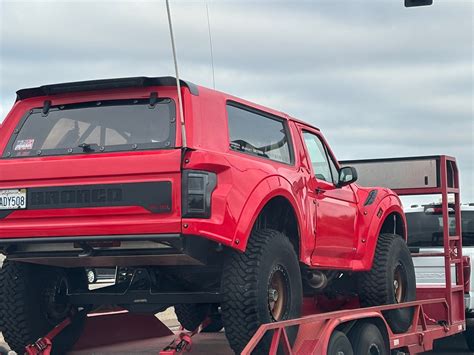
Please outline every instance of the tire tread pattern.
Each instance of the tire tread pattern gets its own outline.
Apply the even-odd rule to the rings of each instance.
[[[370,271],[361,274],[359,280],[359,293],[361,305],[364,307],[384,305],[388,303],[389,299],[388,291],[386,286],[386,282],[388,275],[388,271],[387,269],[389,253],[391,248],[391,245],[396,238],[400,238],[399,236],[392,234],[380,234],[378,240],[372,267]]]
[[[257,306],[258,302],[257,297],[258,270],[259,270],[262,258],[268,244],[280,240],[284,247],[294,251],[292,244],[285,235],[275,230],[267,229],[254,231],[248,242],[246,251],[242,253],[235,251],[230,251],[229,260],[224,264],[223,276],[221,287],[223,296],[222,311],[222,316],[225,328],[227,338],[231,347],[236,353],[240,353],[261,324],[258,314]],[[254,353],[259,353],[259,346]]]
[[[27,317],[28,313],[27,309],[32,306],[27,298],[27,286],[25,281],[28,280],[29,269],[27,264],[12,262],[8,260],[4,260],[3,265],[0,269],[0,330],[3,334],[5,341],[9,344],[10,348],[18,353],[22,353],[24,346],[36,340],[31,333]]]

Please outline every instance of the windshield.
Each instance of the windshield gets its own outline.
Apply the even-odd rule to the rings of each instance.
[[[42,108],[31,110],[20,123],[19,128],[11,138],[7,149],[4,153],[4,157],[19,157],[72,154],[148,149],[170,148],[174,146],[175,134],[175,106],[173,101],[169,99],[161,99],[155,105],[150,105],[148,100],[125,100],[96,102],[52,107],[45,116]]]
[[[411,212],[406,214],[408,234],[408,245],[414,247],[424,247],[443,246],[443,226],[442,215],[438,214],[431,214],[423,212]],[[463,246],[474,246],[474,211],[461,211],[462,231],[462,242]],[[450,234],[455,235],[455,217],[450,215],[449,220]]]

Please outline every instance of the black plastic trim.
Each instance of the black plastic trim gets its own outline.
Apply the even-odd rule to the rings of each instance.
[[[152,234],[130,235],[116,235],[94,236],[81,236],[59,237],[39,237],[17,238],[6,238],[0,239],[0,245],[6,245],[40,243],[46,244],[51,243],[84,242],[118,241],[145,241],[168,242],[173,242],[181,240],[182,235],[178,233],[172,234]]]
[[[110,79],[95,80],[45,85],[39,87],[22,89],[17,91],[17,101],[29,98],[43,96],[47,96],[59,94],[80,92],[128,88],[134,88],[156,86],[177,86],[176,78],[170,76],[168,77],[137,77]],[[191,94],[195,96],[199,96],[199,91],[198,86],[188,81],[180,80],[181,85],[188,88]]]
[[[364,204],[364,206],[366,206],[370,205],[374,202],[376,197],[378,193],[378,190],[374,189],[370,191],[366,200]]]
[[[0,210],[0,219],[7,217],[7,216],[13,212],[13,210]]]

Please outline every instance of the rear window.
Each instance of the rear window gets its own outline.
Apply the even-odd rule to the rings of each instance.
[[[428,247],[443,246],[443,223],[441,214],[431,214],[423,212],[413,212],[411,213],[406,213],[408,236],[408,245],[414,247]],[[462,239],[463,246],[474,246],[474,211],[461,211]],[[455,217],[450,215],[449,220],[450,234],[455,235]]]
[[[234,104],[227,104],[230,145],[230,149],[288,164],[292,164],[292,154],[286,122],[282,119],[247,108],[238,107]]]
[[[31,110],[22,120],[19,126],[11,138],[3,157],[20,157],[108,152],[168,148],[173,147],[175,142],[175,128],[176,120],[174,100],[168,99],[162,99],[153,105],[149,105],[149,100],[133,100],[103,101],[51,107],[46,116],[41,108]]]

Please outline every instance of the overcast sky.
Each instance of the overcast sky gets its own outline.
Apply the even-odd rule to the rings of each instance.
[[[442,154],[455,155],[458,159],[462,177],[463,202],[474,202],[473,36],[473,1],[435,0],[432,7],[404,8],[402,0],[366,0],[294,1],[208,1],[214,53],[216,88],[282,111],[311,123],[321,128],[339,159],[347,159]],[[50,83],[114,77],[174,75],[164,1],[0,1],[0,122],[14,103],[16,89]],[[175,1],[171,0],[181,77],[212,88],[212,77],[205,1]]]

